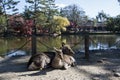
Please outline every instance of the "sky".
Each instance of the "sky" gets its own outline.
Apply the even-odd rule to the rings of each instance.
[[[111,15],[109,16],[115,17],[115,16],[120,14],[120,6],[117,0],[55,0],[55,4],[60,7],[64,7],[70,5],[75,4],[81,8],[85,11],[86,15],[92,18],[93,18],[97,17],[95,16],[98,15],[98,12],[104,11],[105,13]],[[20,0],[21,2],[19,4],[18,8],[20,11],[21,13],[24,9],[24,7],[25,3],[24,0]]]

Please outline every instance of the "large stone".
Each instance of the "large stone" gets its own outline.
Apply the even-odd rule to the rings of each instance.
[[[120,77],[120,73],[117,72],[115,73],[114,74],[115,77]]]
[[[101,80],[97,77],[93,77],[92,80]]]
[[[104,63],[104,61],[102,60],[98,60],[97,63]]]

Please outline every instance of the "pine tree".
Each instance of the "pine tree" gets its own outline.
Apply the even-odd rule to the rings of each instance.
[[[39,25],[45,26],[49,24],[51,20],[52,18],[53,20],[53,16],[57,13],[57,8],[54,3],[56,1],[54,0],[26,0],[29,4],[30,5],[29,8],[31,12],[33,12],[32,16],[35,20],[36,18],[36,24]]]
[[[18,10],[15,6],[21,1],[9,0],[0,0],[0,4],[1,8],[0,6],[2,12],[5,14],[7,14],[7,12],[13,12],[13,14],[16,14],[17,9]]]

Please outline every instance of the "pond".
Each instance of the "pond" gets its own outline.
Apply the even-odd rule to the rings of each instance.
[[[61,46],[61,42],[63,41],[70,45],[71,46],[73,50],[78,51],[84,51],[84,40],[83,36],[79,35],[64,35],[57,37],[43,36],[37,37],[37,50],[38,52],[49,51],[53,49],[53,47],[55,47],[60,48]],[[0,38],[0,55],[6,55],[4,54],[8,53],[13,50],[17,50],[19,47],[21,51],[24,51],[28,53],[26,54],[31,54],[31,42],[30,40],[29,42],[30,38],[20,37],[12,37],[8,38]],[[99,49],[103,49],[116,48],[120,48],[120,36],[118,35],[90,35],[89,48],[90,50]]]

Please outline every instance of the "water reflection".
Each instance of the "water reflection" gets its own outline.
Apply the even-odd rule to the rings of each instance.
[[[115,45],[115,44],[117,41],[116,40],[120,38],[120,36],[114,35],[100,35],[94,36],[95,35],[91,36],[92,41],[91,39],[90,44],[90,49],[108,49],[114,46],[116,46],[116,48],[118,48],[120,47]]]
[[[37,37],[37,51],[43,52],[44,51],[49,51],[53,49],[53,47],[55,47],[60,48],[61,46],[61,42],[63,41],[70,45],[73,48],[71,49],[82,51],[84,51],[84,41],[83,36],[77,35],[69,35],[65,36],[66,35],[62,36],[56,37],[51,37],[47,36]],[[117,41],[119,41],[120,40],[120,36],[116,35],[90,35],[89,49],[91,50],[94,49],[105,49],[112,48],[114,47],[119,48],[120,46],[119,44],[115,45]],[[29,40],[31,38],[25,38],[21,37],[21,38],[16,37],[13,37],[9,38],[1,38],[0,41],[0,55],[4,55],[4,54],[9,52],[10,51],[14,49],[16,49],[22,46],[25,42]],[[31,42],[29,42],[20,50],[26,51],[27,53],[31,53]]]
[[[27,55],[25,51],[19,50],[12,50],[8,52],[5,54],[6,55],[4,56],[9,58],[10,57],[23,56]]]

